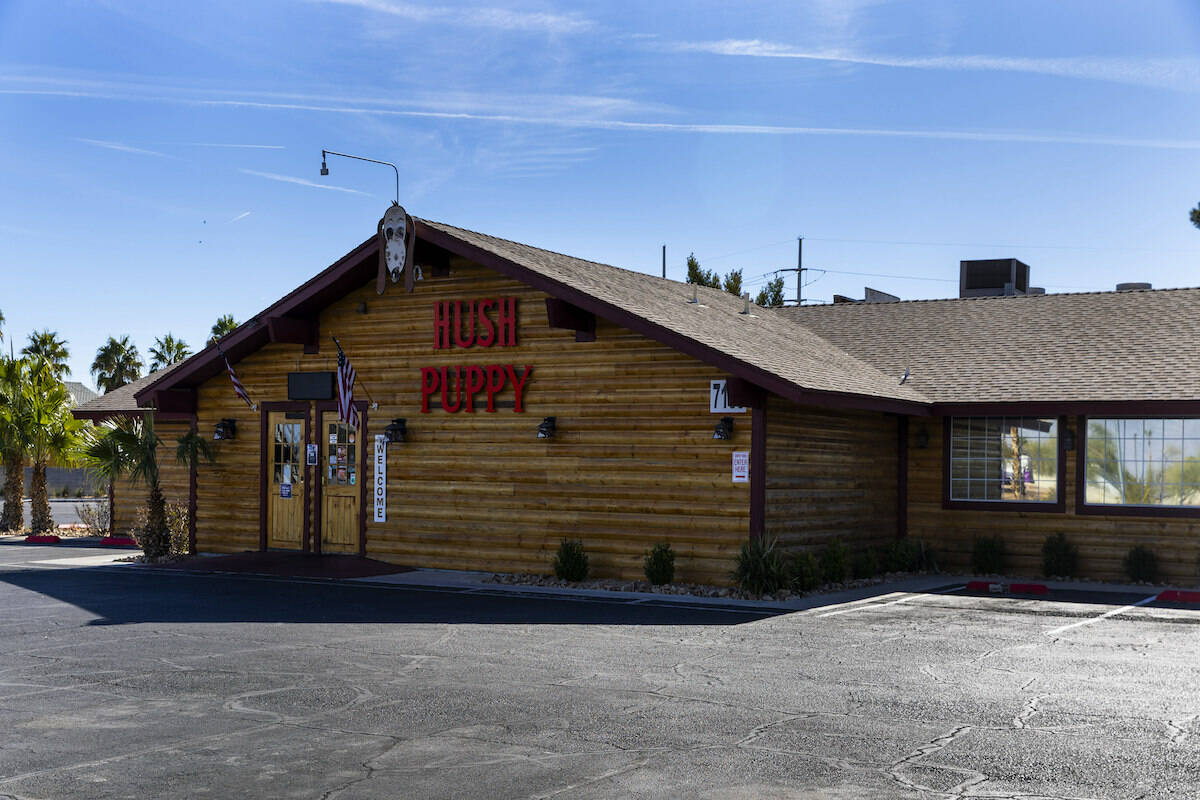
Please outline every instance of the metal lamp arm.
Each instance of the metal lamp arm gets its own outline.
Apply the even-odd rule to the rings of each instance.
[[[348,158],[389,166],[395,171],[396,196],[395,203],[399,205],[399,175],[397,166],[393,163],[334,151],[322,150],[322,151],[322,162],[324,163],[326,159],[326,155],[335,155]]]

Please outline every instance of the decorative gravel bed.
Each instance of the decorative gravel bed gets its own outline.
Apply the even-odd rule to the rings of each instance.
[[[789,590],[782,590],[771,595],[752,595],[737,588],[685,583],[674,583],[655,586],[646,581],[633,581],[613,579],[594,579],[577,582],[564,581],[549,575],[494,573],[483,580],[487,582],[512,585],[524,585],[548,587],[564,587],[629,592],[642,592],[669,595],[686,595],[699,597],[744,599],[749,600],[784,600],[809,594],[828,593],[878,584],[930,573],[896,573],[870,578],[849,580],[844,582],[827,584],[811,592],[793,592]]]

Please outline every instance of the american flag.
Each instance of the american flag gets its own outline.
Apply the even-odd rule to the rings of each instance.
[[[338,361],[337,378],[338,408],[339,418],[344,422],[354,428],[358,428],[358,412],[353,403],[353,390],[356,374],[348,358],[338,344]]]
[[[222,353],[229,374],[236,394],[240,398],[253,410],[255,407],[248,395],[243,385],[237,376],[227,357]]]

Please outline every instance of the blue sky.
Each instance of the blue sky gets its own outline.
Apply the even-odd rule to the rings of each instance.
[[[755,290],[770,271],[795,264],[796,236],[805,236],[805,265],[830,270],[809,275],[805,296],[828,301],[834,292],[860,296],[865,284],[909,298],[953,296],[959,259],[1017,256],[1032,266],[1033,282],[1054,291],[1111,289],[1118,280],[1146,280],[1158,287],[1199,285],[1200,233],[1186,220],[1200,193],[1200,3],[1041,2],[523,3],[426,4],[396,0],[164,3],[159,0],[0,0],[0,301],[7,342],[48,326],[69,339],[73,377],[86,381],[95,349],[111,334],[130,334],[142,352],[168,330],[197,347],[222,312],[244,321],[370,235],[395,190],[391,170],[333,158],[328,178],[318,175],[322,147],[398,162],[401,200],[410,213],[620,266],[657,273],[666,243],[669,275],[680,279],[688,252],[720,272],[740,267]]]

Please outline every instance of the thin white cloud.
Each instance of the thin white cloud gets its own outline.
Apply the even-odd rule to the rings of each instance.
[[[419,23],[437,23],[468,27],[477,27],[508,31],[535,31],[554,34],[568,34],[584,32],[594,27],[592,21],[578,14],[559,14],[540,12],[529,12],[493,7],[478,7],[456,8],[433,6],[424,6],[390,0],[317,0],[329,4],[351,6]]]
[[[239,221],[251,215],[252,211],[245,211],[231,219],[227,224],[231,224]]]
[[[69,90],[0,88],[0,94],[26,94],[140,102],[178,104],[202,107],[253,109],[267,111],[288,111],[372,117],[469,121],[539,126],[573,130],[592,130],[733,135],[809,136],[841,136],[1082,145],[1111,146],[1150,149],[1189,150],[1200,149],[1200,139],[1141,138],[1030,131],[992,131],[861,128],[747,124],[716,122],[676,122],[599,118],[586,114],[567,114],[477,113],[469,111],[437,111],[418,108],[375,107],[315,102],[288,102],[196,96],[190,89],[176,94],[131,93],[90,89]],[[289,180],[321,188],[339,188],[281,176],[273,179]],[[169,89],[158,86],[160,92]]]
[[[118,142],[79,137],[75,137],[75,141],[103,148],[121,152],[164,158],[173,158],[173,156],[156,151],[135,147]]]
[[[238,170],[242,173],[274,181],[333,191],[369,196],[373,196],[360,190],[326,184],[318,183],[307,179],[274,173],[257,171],[258,170],[242,169]]]
[[[576,129],[719,134],[855,136],[999,142],[1100,145],[1157,149],[1200,149],[1200,140],[1170,139],[1144,139],[1033,132],[990,132],[939,130],[918,130],[735,124],[721,123],[680,123],[528,116],[509,114],[477,114],[330,106],[212,100],[197,102],[210,105],[283,110],[450,120],[469,120],[558,127]]]
[[[185,142],[182,142],[180,146],[202,147],[213,148],[257,149],[268,150],[284,150],[286,146],[276,145],[248,144],[230,143]]]
[[[905,57],[859,54],[834,50],[811,50],[757,39],[743,40],[728,39],[704,42],[678,42],[668,46],[676,52],[697,52],[727,56],[804,60],[900,68],[931,70],[1012,72],[1101,81],[1189,91],[1200,90],[1200,58],[1116,58],[1094,57],[1036,58],[973,55],[918,57]]]

